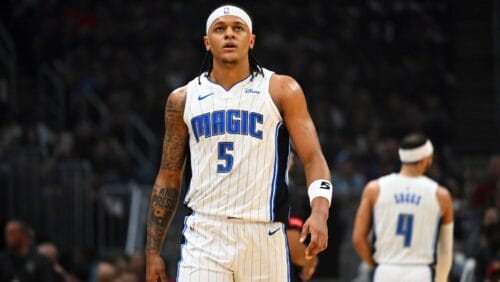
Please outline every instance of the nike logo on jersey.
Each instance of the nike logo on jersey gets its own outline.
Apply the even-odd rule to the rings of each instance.
[[[214,95],[214,94],[212,91],[211,93],[204,95],[200,95],[198,96],[198,100],[200,101],[210,96]]]
[[[329,190],[331,187],[329,183],[325,181],[323,181],[320,186],[321,189],[324,189]]]
[[[270,230],[268,231],[268,235],[271,236],[273,235],[280,230],[280,227],[278,227],[278,228],[274,230]]]

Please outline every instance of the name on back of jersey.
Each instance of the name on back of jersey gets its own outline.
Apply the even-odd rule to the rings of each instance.
[[[398,193],[394,194],[395,203],[398,204],[408,204],[419,205],[421,200],[421,196],[417,194],[406,192],[402,193]]]
[[[228,134],[248,135],[255,138],[259,139],[263,138],[262,126],[264,119],[263,115],[259,113],[235,109],[231,109],[227,110],[220,110],[201,114],[196,116],[191,119],[191,124],[194,136],[198,143],[201,136],[206,138],[219,135]]]

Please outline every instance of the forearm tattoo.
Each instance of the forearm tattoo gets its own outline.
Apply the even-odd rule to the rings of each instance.
[[[160,251],[167,231],[176,209],[179,198],[179,191],[174,187],[161,187],[155,184],[151,197],[148,220],[147,227],[147,236],[146,249],[153,251]]]
[[[183,119],[183,114],[185,103],[185,89],[178,92],[174,92],[167,100],[165,111],[165,135],[163,143],[163,150],[161,164],[161,168],[163,174],[168,176],[168,184],[154,185],[151,196],[147,227],[146,251],[160,251],[167,231],[176,209],[179,199],[179,187],[178,178],[181,174],[186,156],[186,152],[188,144],[188,131]]]

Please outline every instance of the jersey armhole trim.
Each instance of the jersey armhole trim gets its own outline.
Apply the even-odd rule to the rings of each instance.
[[[282,120],[283,120],[283,118],[279,110],[272,97],[270,89],[271,80],[275,73],[266,69],[264,69],[266,76],[269,75],[269,79],[267,79],[267,96],[270,101],[271,107],[277,116]]]
[[[188,123],[190,122],[187,116],[188,111],[185,109],[189,109],[191,104],[191,100],[190,98],[193,87],[192,83],[193,83],[192,81],[187,84],[186,88],[185,103],[183,111],[183,119],[186,125],[188,125],[190,124]],[[188,130],[189,128],[189,126],[188,126]]]

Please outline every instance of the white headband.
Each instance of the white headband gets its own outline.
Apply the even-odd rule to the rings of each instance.
[[[242,9],[235,6],[227,5],[218,8],[213,11],[208,18],[206,24],[206,32],[208,35],[209,28],[216,19],[222,16],[226,16],[230,15],[238,17],[242,19],[249,28],[251,34],[252,32],[252,22],[249,15],[243,10]]]
[[[416,162],[424,158],[433,154],[433,146],[432,144],[428,139],[425,144],[416,148],[410,149],[399,149],[399,156],[401,161],[404,162]]]

